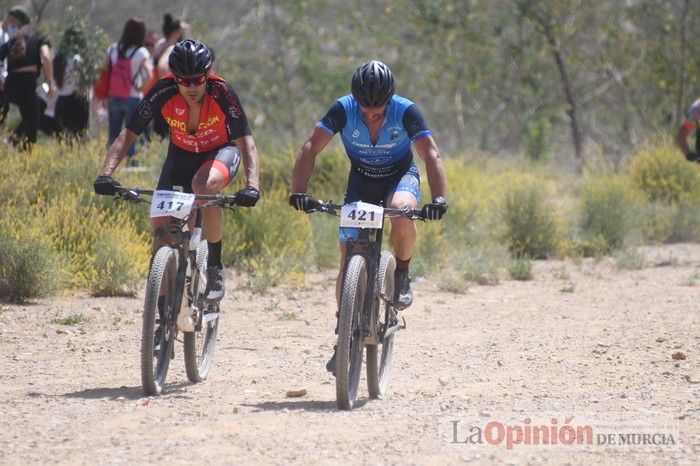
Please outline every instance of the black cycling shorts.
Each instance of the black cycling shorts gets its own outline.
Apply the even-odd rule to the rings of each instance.
[[[166,159],[162,168],[157,187],[160,190],[173,190],[174,185],[182,187],[183,192],[192,193],[192,180],[199,169],[207,164],[222,173],[225,187],[235,176],[240,165],[241,158],[240,151],[237,146],[231,144],[209,152],[199,153],[186,152],[170,143]]]

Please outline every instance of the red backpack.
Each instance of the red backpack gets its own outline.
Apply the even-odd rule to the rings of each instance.
[[[110,53],[110,59],[111,69],[109,81],[109,95],[113,97],[122,98],[126,98],[130,97],[134,82],[138,73],[138,71],[132,77],[131,72],[131,60],[138,49],[136,47],[129,57],[120,57],[117,49],[117,58],[116,63],[112,64],[111,55],[111,50]]]

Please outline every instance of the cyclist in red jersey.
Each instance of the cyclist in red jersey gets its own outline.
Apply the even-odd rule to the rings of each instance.
[[[160,174],[157,189],[171,190],[176,186],[181,187],[184,192],[200,194],[215,194],[228,185],[235,175],[242,160],[248,186],[238,192],[239,205],[253,207],[259,199],[259,157],[249,125],[239,99],[232,87],[221,78],[210,73],[212,58],[210,50],[203,44],[194,40],[185,40],[175,46],[169,58],[171,73],[158,81],[139,104],[123,130],[107,151],[100,175],[93,184],[96,194],[113,195],[119,183],[111,176],[125,155],[128,149],[159,111],[169,126],[170,140],[167,156]],[[206,297],[210,303],[218,302],[224,295],[225,273],[221,259],[221,248],[223,213],[220,207],[210,207],[203,210],[203,223],[209,245],[207,271],[208,279]],[[168,218],[153,218],[153,229],[163,228],[168,223]]]
[[[700,158],[698,156],[698,151],[700,147],[700,99],[697,99],[691,106],[676,135],[676,145],[683,153],[688,161],[695,162],[700,162]],[[688,138],[692,132],[695,132],[696,139],[695,144],[695,150],[691,149],[688,143]]]

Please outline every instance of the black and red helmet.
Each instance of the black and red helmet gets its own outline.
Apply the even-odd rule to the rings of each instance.
[[[178,76],[188,77],[189,76],[197,76],[205,74],[210,70],[213,61],[211,52],[205,45],[198,41],[189,39],[176,43],[169,57],[169,66],[172,73]]]

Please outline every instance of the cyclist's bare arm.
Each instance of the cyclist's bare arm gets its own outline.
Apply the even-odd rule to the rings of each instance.
[[[691,152],[691,149],[688,144],[688,137],[691,133],[695,127],[695,123],[689,120],[685,119],[680,127],[676,136],[676,143],[683,153],[683,154],[687,154]]]
[[[297,155],[292,177],[292,192],[297,193],[303,193],[307,191],[309,181],[314,165],[316,156],[323,150],[333,137],[321,128],[316,126],[313,130]]]
[[[414,143],[415,148],[418,154],[425,163],[428,180],[433,199],[439,196],[443,197],[447,197],[447,184],[445,172],[442,160],[436,142],[432,136],[427,136],[420,139]]]
[[[234,139],[233,142],[237,145],[241,152],[242,161],[246,177],[247,185],[259,190],[259,156],[255,142],[252,136],[248,135]]]
[[[135,142],[139,135],[126,128],[123,128],[119,135],[108,149],[102,168],[101,174],[104,175],[111,176],[121,161],[126,155],[130,146]]]

